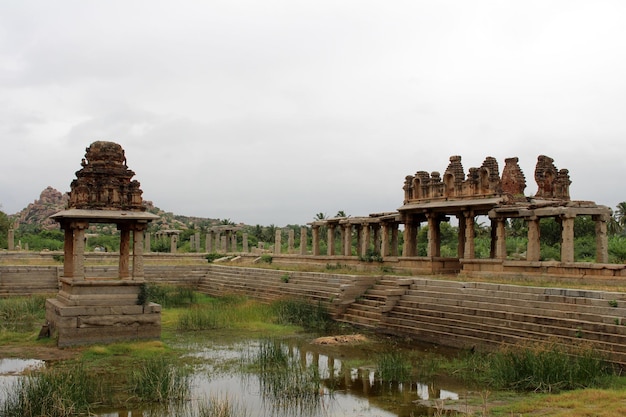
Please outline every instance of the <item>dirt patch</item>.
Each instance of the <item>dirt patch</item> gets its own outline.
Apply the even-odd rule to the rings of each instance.
[[[311,342],[312,344],[325,345],[353,344],[367,342],[368,340],[364,335],[358,334],[352,335],[342,335],[322,337],[315,339]]]
[[[3,346],[0,350],[0,358],[38,359],[45,361],[56,361],[72,359],[77,357],[82,352],[82,348],[60,348],[53,346]]]

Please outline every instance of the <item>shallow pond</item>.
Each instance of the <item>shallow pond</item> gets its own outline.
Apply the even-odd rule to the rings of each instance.
[[[370,342],[360,345],[322,345],[311,343],[312,337],[294,337],[271,341],[302,369],[314,369],[319,384],[316,392],[302,394],[283,386],[282,391],[273,389],[274,382],[247,366],[268,340],[205,340],[184,345],[196,364],[191,377],[191,400],[181,408],[140,410],[94,410],[99,417],[147,417],[200,416],[198,405],[209,402],[227,404],[233,409],[229,415],[255,417],[286,416],[334,417],[347,416],[374,417],[405,417],[435,414],[434,404],[459,404],[458,409],[462,409],[463,398],[467,390],[462,384],[451,379],[434,378],[428,375],[403,383],[381,381],[377,374],[376,357],[391,347],[383,343]],[[31,361],[2,360],[0,364],[0,384],[5,386],[16,378],[15,374],[29,367],[42,365]],[[414,346],[404,352],[412,352],[412,358],[422,355],[433,359],[428,347]],[[286,381],[296,386],[300,382]],[[393,350],[403,350],[394,345]]]

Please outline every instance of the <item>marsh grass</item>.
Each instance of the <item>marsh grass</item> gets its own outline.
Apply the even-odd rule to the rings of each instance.
[[[0,330],[16,332],[29,332],[34,330],[36,326],[41,326],[45,317],[45,306],[46,298],[43,296],[31,296],[29,297],[22,297],[0,298]]]
[[[249,415],[247,409],[239,404],[235,403],[232,399],[228,397],[220,398],[212,396],[207,399],[200,401],[198,405],[198,410],[196,414],[197,417],[245,417]]]
[[[314,304],[302,299],[285,299],[272,303],[272,308],[275,315],[277,323],[282,324],[290,324],[300,326],[307,330],[313,330],[320,331],[329,330],[335,324],[327,310],[321,303]]]
[[[487,354],[471,354],[461,359],[461,363],[456,365],[466,379],[496,389],[536,392],[547,392],[551,393],[582,388],[595,388],[605,386],[609,383],[611,376],[615,375],[615,368],[591,347],[582,343],[577,345],[567,347],[553,342],[520,344],[515,346],[505,346],[494,352]]]
[[[19,379],[11,388],[7,390],[5,400],[0,408],[0,415],[7,417],[66,417],[87,414],[93,406],[108,402],[111,395],[111,389],[103,381],[87,371],[81,363],[76,363],[66,367],[45,369],[40,372],[34,373]]]
[[[153,302],[161,305],[162,307],[167,308],[187,307],[196,303],[198,299],[198,293],[194,291],[191,287],[184,286],[164,285],[146,284],[144,289],[145,293],[143,297],[145,298],[144,302]]]
[[[206,299],[201,303],[195,304],[178,315],[177,326],[177,330],[212,330],[244,327],[256,322],[268,322],[273,320],[273,312],[269,306],[255,301],[249,300],[245,297],[239,296],[230,296],[213,299]]]
[[[384,382],[404,382],[409,381],[412,375],[412,365],[410,360],[406,354],[392,351],[392,352],[383,353],[378,357],[377,364],[377,377]]]
[[[190,391],[190,385],[189,372],[166,357],[153,357],[142,362],[136,366],[137,369],[132,372],[129,379],[130,391],[138,397],[140,402],[163,403],[180,403],[184,401],[188,398]]]
[[[325,394],[318,367],[314,365],[307,365],[301,361],[297,350],[293,350],[277,340],[268,339],[262,341],[257,349],[247,356],[248,366],[258,375],[260,388],[263,399],[272,411],[272,415],[311,415],[322,406],[322,399]]]

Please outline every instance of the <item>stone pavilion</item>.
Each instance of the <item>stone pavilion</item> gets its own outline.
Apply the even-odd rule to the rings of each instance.
[[[58,346],[65,346],[139,339],[159,339],[161,334],[160,305],[145,301],[144,265],[143,260],[144,234],[149,223],[159,217],[145,211],[139,182],[131,179],[135,173],[128,168],[124,150],[116,142],[96,141],[88,147],[80,170],[76,172],[76,178],[71,184],[70,196],[67,209],[50,216],[58,222],[65,233],[63,276],[60,280],[60,289],[55,299],[48,299],[46,305],[46,318],[53,334],[58,335]],[[85,233],[91,223],[114,223],[119,230],[120,244],[118,278],[91,278],[85,276],[84,254],[85,250]]]

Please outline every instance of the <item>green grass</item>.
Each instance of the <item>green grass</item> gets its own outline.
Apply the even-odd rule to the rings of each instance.
[[[0,298],[0,331],[17,332],[30,332],[44,324],[45,312],[45,303],[46,297],[42,296],[31,296],[29,297],[22,297]]]
[[[0,414],[5,417],[69,417],[88,413],[94,404],[108,403],[110,396],[110,388],[103,383],[101,379],[86,370],[82,363],[76,363],[69,367],[45,369],[20,379],[6,393],[6,397],[0,408]]]
[[[129,379],[130,391],[134,394],[144,403],[165,403],[176,402],[181,403],[188,398],[190,390],[190,385],[189,374],[186,369],[167,357],[157,356],[143,361],[135,365]]]
[[[392,351],[381,354],[378,358],[377,363],[377,370],[376,374],[377,378],[384,382],[404,382],[409,381],[412,375],[412,366],[411,362],[407,356],[395,351]]]

